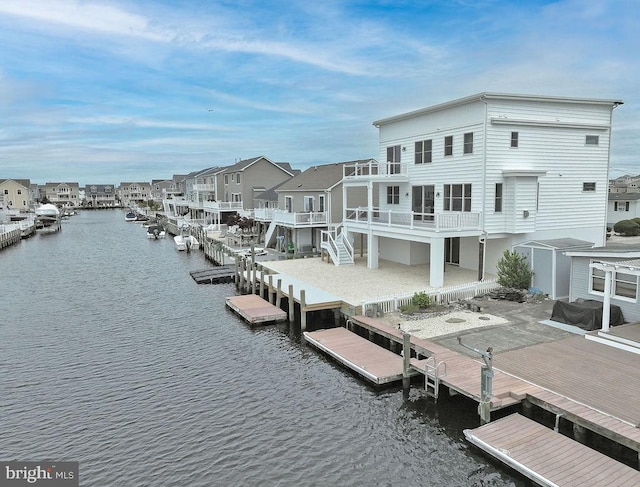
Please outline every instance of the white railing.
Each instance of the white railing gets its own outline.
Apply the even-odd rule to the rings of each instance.
[[[192,189],[194,191],[208,191],[215,192],[216,188],[214,184],[193,184]]]
[[[332,235],[330,231],[321,231],[321,248],[325,249],[328,253],[335,265],[338,261],[338,250],[336,244]]]
[[[370,212],[367,208],[358,207],[360,208],[345,208],[345,221],[360,223],[366,223],[370,225],[378,225],[390,227],[401,227],[411,229],[424,229],[437,231],[448,230],[476,230],[480,228],[481,212],[453,212],[449,211],[436,213],[424,213],[389,210],[382,210],[378,208],[372,208]]]
[[[232,202],[210,201],[206,201],[202,203],[202,208],[206,210],[238,210],[243,209],[243,202]]]
[[[269,221],[273,220],[273,217],[275,212],[275,208],[255,208],[254,211],[255,219],[263,221]]]
[[[275,210],[272,218],[276,223],[283,224],[292,225],[297,227],[327,225],[327,212],[297,212],[291,213],[284,210]]]
[[[381,177],[379,176],[390,178],[396,176],[407,176],[408,172],[408,164],[399,162],[390,162],[380,163],[376,161],[369,161],[365,163],[359,163],[347,164],[343,166],[343,178],[360,178]]]
[[[485,280],[434,289],[433,288],[422,291],[432,298],[433,302],[440,304],[454,302],[460,300],[473,298],[478,295],[483,294],[501,286],[494,280]],[[403,306],[411,304],[415,292],[386,296],[362,301],[363,314],[370,313],[375,311],[387,313],[397,311]]]

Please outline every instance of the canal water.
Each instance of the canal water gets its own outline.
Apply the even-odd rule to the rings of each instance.
[[[0,460],[39,461],[80,461],[81,486],[523,486],[527,484],[465,443],[462,429],[478,426],[474,405],[461,398],[448,398],[435,406],[415,387],[407,399],[400,389],[377,391],[304,344],[298,335],[284,325],[251,329],[224,307],[224,297],[235,294],[234,284],[196,285],[188,272],[210,266],[200,252],[176,252],[172,239],[152,241],[138,224],[125,222],[122,210],[85,211],[64,222],[61,233],[35,236],[0,252]]]

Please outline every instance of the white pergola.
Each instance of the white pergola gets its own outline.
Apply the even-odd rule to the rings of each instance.
[[[605,275],[604,297],[603,302],[602,329],[603,332],[608,332],[610,327],[610,311],[612,288],[613,274],[618,271],[626,274],[638,276],[640,275],[640,259],[633,259],[635,260],[630,260],[615,262],[606,262],[600,261],[591,263],[589,268],[594,268],[603,271]]]

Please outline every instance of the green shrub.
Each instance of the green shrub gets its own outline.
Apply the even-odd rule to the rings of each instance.
[[[640,227],[640,218],[636,217],[637,218],[632,218],[631,221],[639,225]]]
[[[432,303],[431,297],[424,292],[416,292],[412,298],[411,304],[421,309],[428,308]]]
[[[640,225],[632,220],[621,220],[614,225],[614,232],[628,236],[635,236],[640,235]]]
[[[529,264],[524,256],[514,251],[505,250],[503,256],[497,264],[498,284],[504,287],[519,289],[529,289],[534,273],[531,269]]]

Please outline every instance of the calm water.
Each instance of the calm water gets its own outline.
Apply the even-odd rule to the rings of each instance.
[[[282,325],[252,330],[224,308],[224,297],[235,294],[233,284],[197,286],[187,272],[209,266],[200,252],[188,254],[175,251],[172,240],[150,241],[138,224],[124,222],[122,211],[85,212],[66,221],[60,234],[35,236],[0,253],[0,460],[79,460],[82,486],[192,486],[387,485],[488,486],[527,485],[465,444],[461,429],[478,425],[474,406],[458,398],[443,400],[437,408],[414,389],[406,401],[400,389],[377,392],[313,350]]]

